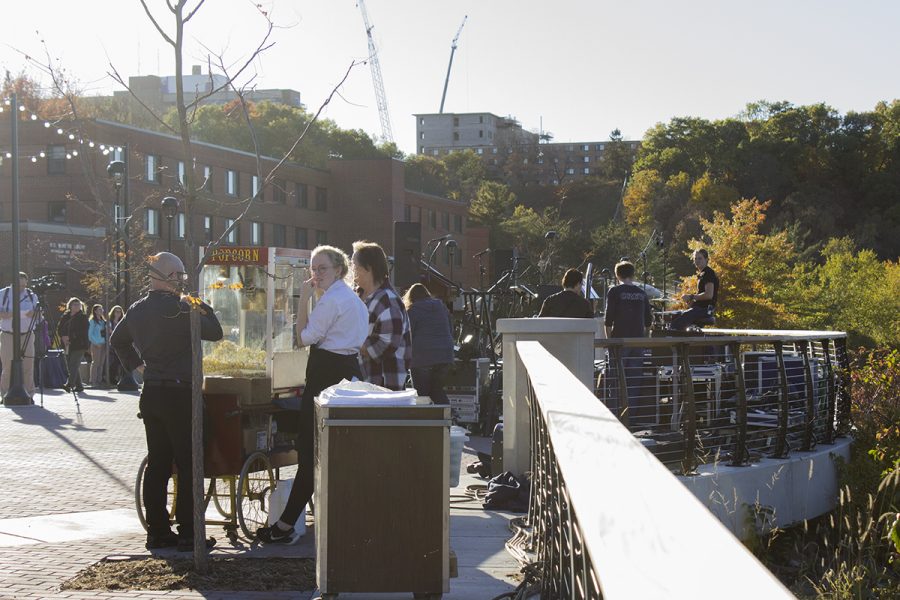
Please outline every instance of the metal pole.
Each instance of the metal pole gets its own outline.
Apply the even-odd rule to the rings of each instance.
[[[128,306],[123,302],[122,293],[121,260],[121,239],[120,222],[122,213],[121,208],[121,199],[120,195],[121,189],[121,184],[115,184],[116,199],[113,218],[114,220],[115,242],[114,246],[115,258],[115,284],[116,288],[115,299],[117,305]]]
[[[172,251],[172,223],[173,217],[167,215],[168,235],[168,252],[171,253]]]
[[[130,193],[129,172],[129,168],[130,160],[128,147],[126,144],[123,148],[123,160],[125,167],[123,182],[124,189],[123,212],[124,221],[123,226],[123,251],[122,264],[124,268],[124,296],[125,302],[123,306],[130,306],[130,279],[129,250],[129,227],[130,221],[129,198]]]
[[[12,142],[11,146],[12,192],[12,245],[13,267],[11,287],[12,291],[12,320],[13,356],[10,366],[10,386],[3,400],[5,405],[30,405],[32,401],[24,387],[24,383],[21,346],[20,288],[19,283],[20,261],[19,208],[18,151],[18,107],[17,96],[14,92],[11,96],[11,134]]]

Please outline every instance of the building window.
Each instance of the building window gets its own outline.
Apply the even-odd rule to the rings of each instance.
[[[462,250],[461,248],[457,248],[454,254],[454,262],[456,266],[461,266],[462,264]]]
[[[477,148],[476,152],[477,152],[478,155],[483,155],[484,151],[484,149],[482,148]]]
[[[459,117],[453,117],[453,125],[454,127],[458,127],[459,125]]]
[[[453,222],[454,226],[453,228],[455,232],[460,233],[463,231],[463,219],[462,215],[453,215]]]
[[[574,168],[569,168],[566,170],[567,174],[573,175],[575,172]]]
[[[213,183],[212,168],[209,166],[205,166],[203,171],[204,177],[203,190],[211,194],[213,190]]]
[[[228,234],[225,239],[226,243],[231,244],[237,244],[239,240],[239,226],[235,226]],[[235,222],[235,219],[225,218],[225,226],[226,230],[232,226]]]
[[[258,175],[252,175],[251,182],[251,193],[254,198],[256,197],[260,190],[259,179]]]
[[[300,249],[308,249],[308,230],[305,228],[296,228],[295,237],[296,235],[296,247]]]
[[[420,125],[424,126],[425,124],[425,120],[424,118],[420,118]]]
[[[589,163],[590,161],[590,156],[584,156],[583,158],[583,162],[585,163]]]
[[[483,130],[479,130],[479,138],[483,138],[484,136],[484,132]]]
[[[317,245],[324,245],[328,243],[327,231],[317,230],[316,233],[316,241]]]
[[[434,157],[435,156],[439,156],[439,149],[433,149],[432,153]]]
[[[148,235],[154,236],[158,236],[160,233],[159,210],[152,208],[146,208],[145,231]]]
[[[186,219],[184,213],[179,213],[176,215],[175,230],[175,234],[177,239],[185,239],[186,235]]]
[[[421,140],[425,140],[425,135],[424,131],[423,131],[419,133],[419,139]]]
[[[603,143],[599,143],[595,145],[595,150],[598,152],[602,152],[604,149],[604,145]]]
[[[484,117],[483,115],[479,115],[479,124],[483,124],[484,122]]]
[[[145,158],[146,171],[145,175],[147,183],[159,183],[159,176],[160,164],[159,157],[152,155],[147,155]]]
[[[327,212],[327,188],[316,187],[316,204],[315,211]]]
[[[455,141],[459,141],[460,139],[460,137],[459,132],[453,132],[453,140]]]
[[[583,151],[588,152],[590,147],[589,146],[588,144],[584,144],[583,147]]]
[[[273,186],[273,202],[280,204],[286,204],[286,182],[283,180],[275,179]]]
[[[207,242],[212,242],[214,233],[213,222],[213,216],[204,216],[204,232],[205,238]]]
[[[231,196],[237,196],[239,192],[239,175],[237,171],[231,170],[226,170],[225,179],[226,193]]]
[[[178,181],[183,187],[185,184],[185,165],[184,161],[179,160],[177,166],[177,173]]]
[[[295,183],[295,188],[294,193],[296,200],[296,207],[304,209],[308,208],[308,188],[307,184],[303,183]]]
[[[443,230],[449,231],[450,227],[450,214],[444,211],[441,215],[441,226]]]
[[[429,224],[432,229],[437,229],[437,213],[434,209],[429,209],[428,218],[429,216]]]
[[[412,220],[412,208],[411,206],[407,204],[408,205],[404,205],[404,221],[409,222]]]
[[[423,146],[421,146],[419,152],[420,154],[424,154],[425,152],[425,147]]]
[[[259,246],[263,245],[264,240],[263,233],[263,224],[258,222],[251,222],[251,245]]]
[[[273,224],[273,233],[272,242],[275,247],[286,247],[286,226],[282,224]]]
[[[569,152],[573,152],[574,150],[574,145],[567,145],[566,147],[566,151]]]
[[[47,154],[47,173],[52,175],[55,174],[65,174],[66,170],[66,149],[64,145],[52,145],[48,147]]]
[[[590,173],[590,168],[586,167],[583,170],[583,174],[585,175],[589,175]]]
[[[498,149],[495,147],[494,146],[491,150],[492,154],[496,154],[498,153]]]
[[[67,211],[66,202],[48,202],[48,220],[52,223],[67,223]]]

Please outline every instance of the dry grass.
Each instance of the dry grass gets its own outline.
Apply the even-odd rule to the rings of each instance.
[[[202,591],[300,591],[315,589],[315,559],[277,558],[253,559],[241,558],[209,557],[209,573],[204,576],[193,571],[193,560],[186,558],[154,558],[118,560],[103,560],[78,573],[75,577],[62,584],[61,590],[93,590],[116,591],[141,590],[177,590],[192,589]]]

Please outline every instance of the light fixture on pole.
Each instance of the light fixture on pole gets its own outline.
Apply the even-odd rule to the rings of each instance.
[[[449,255],[450,277],[451,283],[453,280],[453,272],[455,253],[458,246],[457,241],[453,239],[448,239],[446,243]]]
[[[107,167],[107,174],[112,178],[116,192],[116,201],[114,219],[116,242],[116,294],[117,304],[127,307],[129,282],[127,252],[128,254],[128,234],[127,227],[129,220],[127,213],[127,187],[125,191],[125,209],[121,210],[120,198],[121,191],[127,184],[127,164],[120,160],[112,160]],[[117,385],[117,391],[137,391],[139,387],[130,370],[122,369],[122,374]],[[121,273],[124,268],[125,274],[125,294],[123,303],[121,293]],[[120,221],[124,231],[124,235],[120,234]]]
[[[161,208],[162,214],[167,218],[168,234],[168,251],[172,253],[172,222],[177,213],[179,205],[178,199],[172,196],[165,196],[161,202]]]
[[[7,392],[3,399],[3,404],[7,406],[18,405],[29,405],[33,403],[24,386],[21,340],[21,320],[20,307],[22,290],[19,276],[20,270],[19,205],[18,159],[18,109],[17,96],[14,92],[10,97],[11,119],[11,167],[12,171],[11,184],[12,251],[13,265],[11,281],[12,300],[11,304],[12,316],[12,330],[11,339],[4,339],[3,343],[13,343],[12,359],[9,366],[10,372],[10,384]],[[6,333],[1,335],[10,335]]]

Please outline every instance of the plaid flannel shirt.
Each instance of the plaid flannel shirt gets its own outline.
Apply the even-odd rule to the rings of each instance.
[[[369,334],[363,343],[360,358],[362,375],[368,382],[395,390],[403,390],[412,356],[411,331],[407,313],[400,298],[388,282],[386,282],[365,300],[369,313]]]

